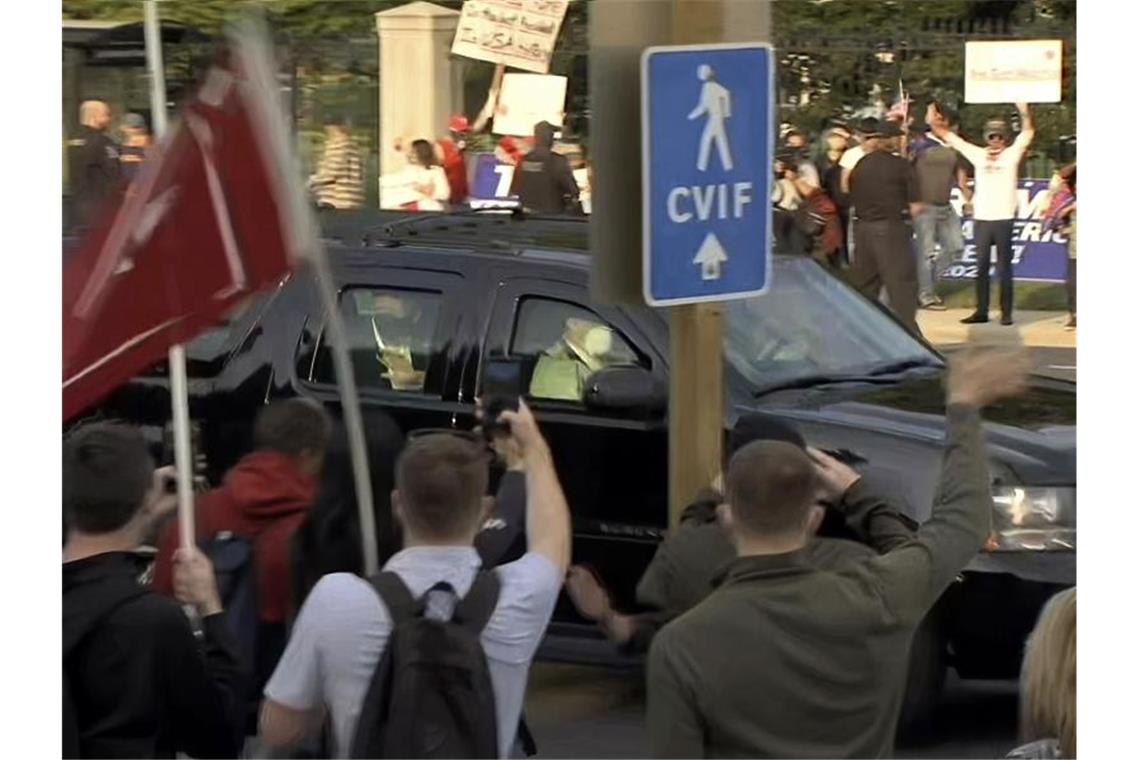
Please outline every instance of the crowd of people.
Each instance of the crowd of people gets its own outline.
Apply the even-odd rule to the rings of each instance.
[[[647,733],[654,756],[880,757],[892,753],[912,635],[928,611],[989,535],[992,506],[979,410],[1025,386],[1025,362],[1005,355],[971,354],[957,358],[947,380],[947,438],[940,485],[930,520],[918,526],[864,480],[855,467],[808,445],[798,429],[762,413],[744,416],[729,435],[724,470],[666,538],[638,586],[638,601],[650,611],[632,614],[615,609],[605,588],[586,567],[571,567],[571,515],[544,436],[525,402],[474,430],[401,430],[383,411],[367,410],[366,426],[381,573],[366,575],[347,435],[339,422],[317,403],[299,399],[270,403],[254,422],[254,449],[232,467],[218,487],[196,497],[197,543],[181,541],[168,468],[158,469],[138,429],[106,421],[82,424],[64,439],[63,661],[64,757],[285,756],[322,757],[522,757],[536,752],[522,712],[529,669],[563,586],[576,606],[618,645],[647,655]],[[1075,589],[1050,601],[1028,643],[1022,684],[1023,745],[1013,757],[1075,757]],[[826,519],[842,520],[858,541],[818,538],[815,531]],[[491,469],[501,470],[497,492],[488,495]],[[157,553],[139,548],[157,536]]]
[[[922,121],[905,121],[900,112],[889,119],[865,118],[852,125],[834,125],[823,132],[817,155],[813,162],[805,135],[797,129],[788,130],[776,155],[773,200],[776,247],[785,253],[811,254],[835,269],[849,269],[851,283],[871,298],[885,297],[885,302],[906,326],[917,332],[917,309],[946,310],[935,289],[939,279],[963,252],[962,219],[950,202],[953,188],[960,189],[966,214],[973,217],[977,265],[975,310],[961,321],[973,325],[989,321],[990,265],[995,259],[999,283],[1001,325],[1013,325],[1013,249],[1019,169],[1035,133],[1029,106],[1018,103],[1021,129],[1015,139],[1004,119],[989,119],[983,130],[984,145],[971,144],[959,135],[957,117],[936,103],[930,103]],[[1060,227],[1069,235],[1070,328],[1075,328],[1075,202],[1065,206]],[[1075,199],[1075,164],[1063,169],[1067,192]]]

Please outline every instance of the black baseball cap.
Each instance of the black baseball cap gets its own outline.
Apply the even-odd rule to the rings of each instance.
[[[806,442],[797,429],[790,423],[773,415],[751,411],[741,416],[729,434],[727,452],[730,456],[748,444],[758,441],[778,441],[788,443],[806,451]]]

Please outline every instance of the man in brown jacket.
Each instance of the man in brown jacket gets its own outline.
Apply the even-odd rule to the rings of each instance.
[[[910,641],[917,626],[948,585],[980,549],[990,529],[992,505],[979,409],[1022,388],[1027,370],[1021,357],[970,355],[950,369],[947,403],[948,432],[942,477],[932,517],[913,535],[894,521],[872,522],[870,542],[882,554],[829,571],[813,568],[803,550],[822,516],[815,504],[821,485],[809,454],[787,443],[755,442],[738,451],[729,463],[725,520],[737,554],[722,585],[700,604],[664,628],[652,641],[648,672],[648,726],[654,757],[883,757],[891,754],[904,688]]]

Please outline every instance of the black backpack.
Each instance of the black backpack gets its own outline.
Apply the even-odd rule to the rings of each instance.
[[[356,758],[498,758],[497,722],[491,677],[479,637],[498,603],[499,579],[493,571],[479,571],[467,596],[457,602],[451,619],[446,621],[424,617],[428,593],[439,590],[455,592],[449,584],[438,583],[416,601],[396,573],[382,572],[371,581],[392,619],[392,630],[363,702],[350,756]]]
[[[208,539],[199,542],[200,549],[211,561],[214,571],[225,624],[236,645],[241,662],[251,668],[256,661],[258,624],[253,543],[249,538],[223,530]]]
[[[89,617],[86,625],[81,628],[70,631],[65,630],[62,645],[63,666],[62,671],[63,732],[62,758],[82,758],[78,717],[71,691],[68,669],[68,659],[73,652],[119,608],[148,592],[146,588],[136,583],[120,585],[107,592],[105,597],[100,599],[99,610]]]

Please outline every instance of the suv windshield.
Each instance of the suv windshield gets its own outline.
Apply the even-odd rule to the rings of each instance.
[[[725,303],[725,352],[727,360],[757,392],[806,381],[850,378],[901,371],[914,366],[942,366],[942,360],[907,331],[809,258],[777,256],[773,257],[773,287],[764,295]]]

